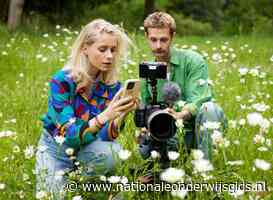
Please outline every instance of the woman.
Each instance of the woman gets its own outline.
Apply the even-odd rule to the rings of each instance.
[[[60,192],[65,185],[66,179],[63,173],[72,171],[79,163],[83,165],[82,172],[85,175],[104,174],[112,169],[114,165],[113,154],[119,151],[121,148],[119,144],[115,142],[123,123],[125,116],[136,107],[135,101],[129,97],[125,97],[121,98],[121,85],[117,78],[117,66],[127,50],[129,39],[119,28],[102,19],[98,19],[91,22],[85,26],[77,38],[72,48],[71,56],[69,61],[65,67],[54,75],[50,82],[50,92],[48,104],[48,111],[42,118],[44,129],[39,142],[36,160],[37,191],[45,190],[60,198]]]

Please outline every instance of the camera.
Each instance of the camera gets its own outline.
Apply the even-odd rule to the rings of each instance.
[[[147,78],[152,80],[153,79],[166,79],[167,72],[167,68],[166,64],[157,62],[143,62],[139,64],[139,77],[148,79]]]
[[[152,150],[156,150],[160,153],[163,160],[168,160],[167,153],[167,141],[175,135],[177,128],[175,124],[175,119],[164,109],[168,107],[168,104],[165,102],[157,102],[157,79],[166,79],[167,73],[167,66],[165,63],[151,62],[143,62],[139,64],[139,77],[145,79],[146,87],[150,86],[152,96],[148,104],[140,104],[139,108],[135,110],[134,120],[136,127],[144,127],[148,130],[148,134],[142,141],[140,145],[140,152],[141,156],[145,159],[149,157]]]

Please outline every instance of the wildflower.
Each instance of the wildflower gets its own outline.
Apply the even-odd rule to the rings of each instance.
[[[128,182],[128,178],[124,176],[122,176],[120,180],[121,183],[123,184],[127,184]]]
[[[255,103],[257,104],[253,104],[252,107],[253,108],[257,111],[262,112],[263,112],[270,108],[270,106],[266,105],[263,103]]]
[[[0,183],[0,190],[4,190],[6,185],[4,183]]]
[[[260,147],[256,150],[263,152],[268,151],[268,148],[263,146],[261,147]]]
[[[199,160],[203,158],[204,157],[204,153],[200,150],[198,149],[194,150],[196,149],[192,150],[193,158],[195,160]]]
[[[38,59],[42,58],[44,56],[41,54],[37,54],[36,57]]]
[[[3,137],[12,137],[16,135],[16,132],[15,132],[8,130],[6,131],[1,131],[0,134],[0,138]]]
[[[106,182],[107,179],[106,176],[102,175],[99,177],[100,180]]]
[[[235,198],[237,198],[243,195],[244,194],[244,190],[238,189],[232,189],[234,190],[229,190],[229,194]]]
[[[82,197],[79,195],[75,196],[71,199],[74,200],[82,200]]]
[[[212,60],[218,62],[216,61],[220,61],[222,58],[221,54],[217,53],[214,53],[212,56]]]
[[[246,124],[246,120],[244,119],[240,119],[239,121],[239,125],[244,126]]]
[[[160,155],[157,151],[153,150],[152,152],[151,150],[151,157],[154,159],[160,158]]]
[[[252,68],[249,72],[253,77],[254,75],[254,77],[259,75],[259,70],[255,68],[253,70]]]
[[[263,144],[265,142],[265,138],[261,135],[260,134],[256,134],[253,139],[254,144]]]
[[[227,161],[227,164],[232,166],[235,165],[243,165],[244,163],[244,161],[240,160],[236,160],[234,161]]]
[[[219,145],[224,144],[224,140],[222,136],[222,133],[216,130],[214,130],[211,136],[213,144],[215,145]]]
[[[229,122],[228,123],[231,128],[236,128],[236,126],[237,122],[234,120],[229,120]]]
[[[47,61],[47,57],[43,57],[41,61],[42,62],[46,62]]]
[[[47,195],[48,194],[44,191],[40,191],[36,193],[36,199],[42,199],[46,197]]]
[[[182,190],[173,190],[171,193],[172,196],[177,197],[181,199],[184,199],[187,194],[188,191],[186,190],[180,189]]]
[[[107,179],[108,181],[108,182],[112,183],[116,183],[120,182],[121,178],[118,176],[111,176]]]
[[[15,153],[19,153],[20,151],[20,147],[17,145],[16,144],[13,148],[13,152]]]
[[[248,73],[248,69],[243,67],[239,69],[239,72],[241,76],[243,76],[247,74]]]
[[[32,145],[28,145],[26,149],[24,150],[25,158],[28,159],[32,158],[34,154],[35,150],[34,151],[34,146]]]
[[[179,153],[175,151],[169,151],[168,154],[169,159],[171,160],[175,160],[179,157]]]
[[[2,55],[6,56],[7,55],[9,54],[5,51],[2,51]]]
[[[72,148],[67,148],[65,151],[65,152],[68,156],[72,156],[74,153],[74,149]]]
[[[260,113],[254,112],[255,113],[251,113],[247,115],[247,120],[250,126],[255,126],[260,124],[263,119],[262,115]]]
[[[167,169],[163,172],[162,172],[160,176],[161,180],[171,183],[175,183],[176,182],[181,181],[181,180],[185,174],[184,170],[175,168],[169,168]]]
[[[191,48],[193,50],[197,50],[199,48],[195,45],[192,45]]]
[[[131,156],[131,152],[127,150],[120,150],[118,154],[119,158],[122,160],[126,160]]]
[[[271,164],[269,163],[264,160],[260,159],[255,159],[255,161],[254,162],[256,167],[260,169],[265,171],[270,169],[271,168]]]
[[[200,160],[195,160],[191,161],[194,167],[194,171],[197,172],[205,172],[213,170],[213,167],[209,160],[203,159],[198,159]]]

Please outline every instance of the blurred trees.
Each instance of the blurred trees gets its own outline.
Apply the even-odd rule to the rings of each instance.
[[[0,20],[6,24],[8,20],[9,5],[13,2],[24,2],[23,12],[24,10],[23,22],[30,24],[67,24],[76,25],[90,21],[91,19],[101,17],[116,23],[122,23],[129,30],[137,30],[143,23],[143,19],[150,13],[156,10],[162,10],[171,13],[175,18],[180,27],[180,34],[197,34],[201,35],[206,33],[210,34],[213,31],[220,31],[225,33],[234,34],[257,33],[261,31],[273,33],[273,0],[183,0],[130,0],[75,0],[57,0],[53,1],[43,0],[0,0],[0,4],[2,8],[0,15]],[[20,13],[11,9],[9,13],[14,15]],[[11,24],[19,23],[18,21]]]

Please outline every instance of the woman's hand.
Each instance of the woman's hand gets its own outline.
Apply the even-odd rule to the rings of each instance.
[[[100,114],[98,115],[100,123],[105,123],[108,121],[109,121],[113,120],[122,115],[126,115],[129,112],[135,109],[135,105],[134,107],[135,102],[133,98],[131,97],[121,97],[122,92],[122,88],[114,97],[106,109]]]

